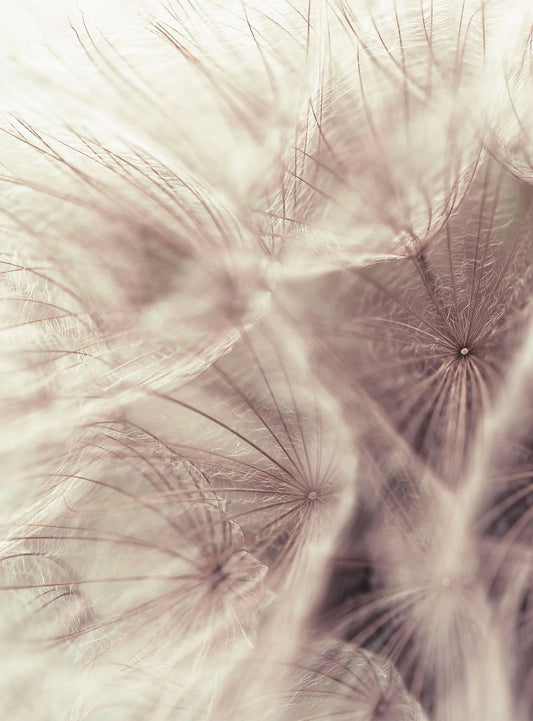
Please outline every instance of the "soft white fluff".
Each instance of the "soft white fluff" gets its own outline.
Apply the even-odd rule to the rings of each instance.
[[[0,424],[0,580],[1,718],[17,721],[262,721],[528,721],[533,711],[533,627],[532,262],[533,246],[532,7],[518,0],[200,0],[13,3],[0,0],[0,231]]]

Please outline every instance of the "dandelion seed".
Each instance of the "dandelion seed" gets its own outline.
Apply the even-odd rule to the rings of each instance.
[[[5,289],[3,331],[37,388],[54,383],[54,393],[59,394],[58,385],[69,389],[72,384],[85,394],[149,385],[156,387],[201,371],[232,345],[242,328],[254,322],[264,311],[270,298],[269,257],[250,227],[246,228],[200,181],[179,174],[138,147],[116,151],[95,140],[74,134],[67,139],[46,137],[21,122],[9,131],[19,145],[22,158],[29,149],[33,176],[42,164],[43,185],[13,176],[6,181],[23,186],[17,202],[23,205],[24,229],[13,227],[14,236],[22,247],[15,262],[15,247],[4,249],[2,281]],[[70,244],[62,244],[58,223],[69,228]],[[31,325],[35,347],[28,347],[27,325]]]
[[[327,639],[299,649],[297,657],[288,666],[290,684],[279,700],[272,699],[273,711],[264,718],[288,721],[302,721],[311,717],[317,719],[337,718],[348,721],[376,721],[380,719],[399,721],[422,721],[424,717],[422,710],[406,691],[398,674],[392,666],[376,655],[333,640]]]
[[[283,321],[279,317],[276,323],[262,323],[257,331],[249,331],[230,355],[220,361],[196,384],[190,384],[180,393],[158,396],[164,413],[176,412],[176,421],[184,426],[194,423],[194,442],[186,442],[183,430],[178,443],[163,426],[158,432],[167,434],[169,443],[212,478],[217,494],[226,501],[233,517],[244,530],[250,548],[272,568],[283,567],[305,550],[306,545],[320,539],[321,529],[328,527],[328,521],[346,493],[345,503],[352,492],[354,463],[349,436],[343,427],[334,401],[314,383],[315,390],[310,392],[303,379],[311,377],[307,366],[305,346],[292,329],[283,330]],[[291,344],[281,343],[284,332],[287,337],[292,334]],[[246,376],[241,378],[239,367],[248,368]],[[202,433],[209,442],[201,443]]]
[[[482,414],[495,397],[527,316],[525,309],[530,280],[529,249],[531,244],[529,192],[489,162],[476,178],[464,200],[425,252],[404,260],[387,261],[368,268],[334,275],[322,281],[320,301],[301,311],[301,319],[328,342],[320,356],[319,370],[335,363],[344,380],[341,392],[345,404],[353,404],[353,414],[360,417],[370,413],[361,406],[365,394],[385,409],[386,416],[413,449],[445,482],[454,484],[460,479],[468,448]],[[339,389],[337,373],[330,378],[333,386]],[[345,395],[348,387],[355,388],[352,397]]]
[[[305,107],[296,149],[284,186],[284,196],[272,212],[286,220],[281,225],[290,241],[300,235],[316,260],[317,270],[360,264],[419,252],[442,227],[468,189],[479,160],[480,150],[471,121],[472,98],[478,91],[482,70],[484,19],[477,2],[458,2],[457,6],[431,3],[431,7],[392,2],[355,5],[345,2],[333,2],[328,9],[317,9],[311,20],[310,41],[316,56],[311,98]],[[298,252],[295,260],[305,262],[304,253]]]

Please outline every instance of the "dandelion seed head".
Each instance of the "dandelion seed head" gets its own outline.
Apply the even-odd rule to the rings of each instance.
[[[531,717],[532,553],[531,330],[533,275],[533,213],[531,105],[531,12],[518,0],[271,0],[138,0],[146,10],[139,23],[115,19],[97,28],[87,13],[64,25],[72,43],[50,42],[57,60],[24,72],[22,65],[2,96],[1,130],[0,354],[2,424],[0,518],[0,642],[10,659],[0,691],[0,716],[41,718],[257,721],[422,721],[441,721],[525,721]],[[127,0],[106,0],[104,10]]]

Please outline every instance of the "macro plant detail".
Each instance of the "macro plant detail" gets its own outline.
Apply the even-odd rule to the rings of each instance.
[[[0,367],[3,371],[0,536],[0,643],[5,660],[0,699],[2,714],[9,719],[204,721],[529,721],[533,712],[533,444],[533,218],[531,97],[533,12],[529,4],[499,0],[190,0],[84,3],[56,0],[48,26],[37,1],[29,0],[4,32],[0,134]]]

